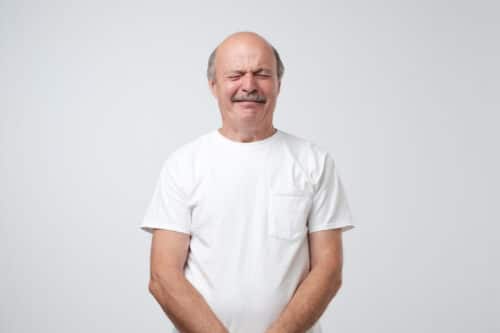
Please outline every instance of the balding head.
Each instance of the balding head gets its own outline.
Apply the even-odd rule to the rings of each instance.
[[[277,50],[265,39],[261,36],[253,32],[243,31],[245,32],[237,32],[232,34],[223,40],[211,53],[208,61],[207,72],[207,79],[211,81],[215,80],[216,76],[217,55],[231,49],[242,45],[243,44],[266,49],[273,54],[276,64],[276,72],[279,82],[284,74],[284,66]]]
[[[280,89],[281,83],[280,79],[283,73],[283,68],[279,57],[273,47],[263,37],[251,32],[239,32],[229,36],[220,43],[209,60],[208,79],[208,84],[212,94],[216,97],[223,120],[224,128],[229,128],[233,131],[256,135],[268,133],[272,130],[272,119]]]

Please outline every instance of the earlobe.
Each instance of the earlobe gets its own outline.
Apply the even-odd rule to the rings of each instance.
[[[216,97],[216,89],[215,80],[209,80],[208,83],[208,85],[212,95],[215,97]]]
[[[216,97],[215,92],[215,80],[208,80],[208,88],[212,94],[212,96]]]

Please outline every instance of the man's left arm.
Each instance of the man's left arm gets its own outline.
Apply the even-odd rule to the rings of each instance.
[[[321,316],[330,302],[336,294],[340,287],[342,282],[342,268],[343,262],[342,239],[342,228],[325,230],[308,233],[309,243],[311,270],[296,290],[295,293],[276,321],[267,329],[266,333],[303,333],[310,329]]]

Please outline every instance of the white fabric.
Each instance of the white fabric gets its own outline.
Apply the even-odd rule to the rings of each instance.
[[[245,143],[230,140],[215,130],[197,138],[175,150],[166,158],[152,199],[140,228],[151,233],[154,228],[171,230],[191,234],[190,249],[184,275],[203,296],[211,308],[231,333],[262,333],[277,318],[309,271],[308,232],[338,228],[347,231],[354,227],[338,171],[330,154],[306,140],[279,130],[266,139]],[[307,332],[321,333],[319,321]]]

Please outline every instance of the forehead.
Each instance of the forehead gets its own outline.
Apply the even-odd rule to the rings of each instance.
[[[219,49],[217,50],[216,63],[216,69],[227,70],[253,68],[264,68],[272,70],[274,69],[276,60],[272,48],[264,43],[233,43],[228,45],[224,45]]]

